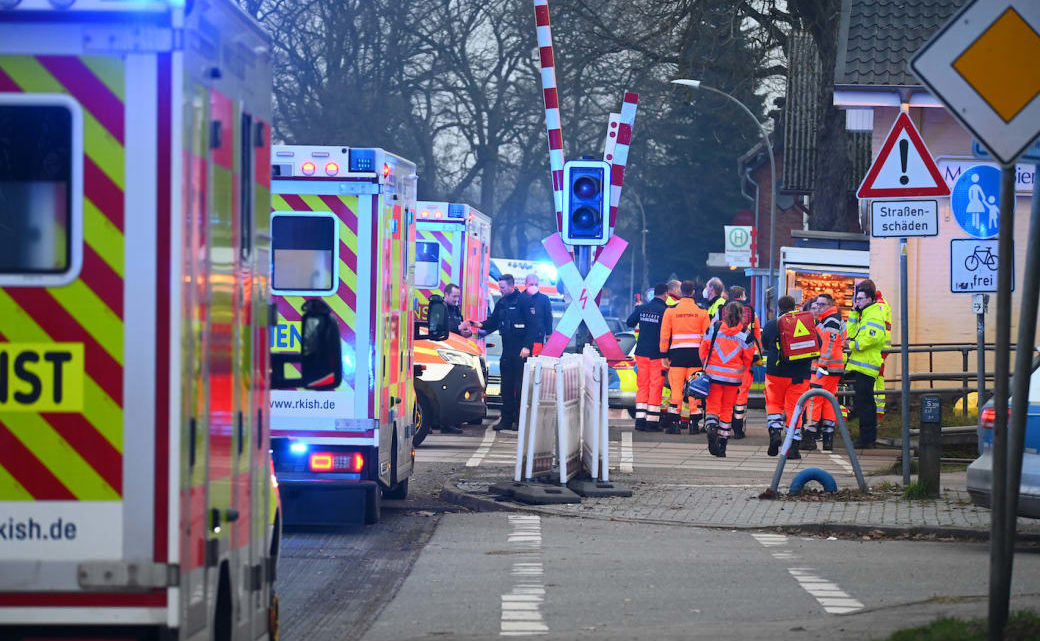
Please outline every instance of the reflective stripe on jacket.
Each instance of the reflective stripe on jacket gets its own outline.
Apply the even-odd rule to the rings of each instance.
[[[885,346],[887,334],[885,323],[884,310],[875,302],[859,312],[854,333],[849,329],[848,339],[851,343],[851,353],[847,356],[846,370],[861,372],[872,377],[878,376],[883,361],[882,350]]]
[[[836,306],[832,306],[821,313],[819,321],[815,327],[820,341],[820,355],[814,363],[814,368],[823,368],[830,375],[841,375],[844,371],[844,359],[843,346],[846,335],[840,312]]]
[[[748,332],[739,326],[733,327],[727,325],[717,324],[710,329],[701,344],[700,351],[701,359],[704,363],[704,371],[713,382],[728,385],[740,385],[753,360],[755,349]],[[714,347],[711,346],[714,339]]]

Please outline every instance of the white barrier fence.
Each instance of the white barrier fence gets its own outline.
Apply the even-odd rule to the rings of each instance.
[[[584,470],[594,479],[609,481],[608,376],[606,360],[588,345],[582,354],[566,354],[560,358],[541,356],[529,358],[525,364],[522,382],[517,453],[514,481],[529,480],[552,475],[554,467],[558,467],[560,484],[565,484]]]

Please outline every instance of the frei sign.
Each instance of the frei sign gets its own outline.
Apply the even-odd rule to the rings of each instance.
[[[998,259],[998,240],[972,239],[951,239],[951,263],[950,267],[951,281],[951,293],[981,293],[997,291]],[[1012,268],[1011,279],[1011,290],[1014,291],[1014,261],[1011,261]]]
[[[751,238],[752,226],[724,226],[725,242],[725,258],[727,265],[737,267],[747,267],[751,266]]]

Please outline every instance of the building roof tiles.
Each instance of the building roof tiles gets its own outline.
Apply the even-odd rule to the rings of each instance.
[[[921,84],[909,71],[907,64],[910,58],[967,0],[843,0],[837,62],[835,70],[835,83],[839,85],[905,86]]]

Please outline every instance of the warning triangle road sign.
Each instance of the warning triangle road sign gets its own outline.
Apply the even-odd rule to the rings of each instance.
[[[802,321],[799,319],[793,332],[793,337],[800,337],[805,336],[810,334],[810,332]]]
[[[858,190],[857,197],[861,199],[876,198],[903,198],[948,196],[950,191],[922,138],[908,115],[901,111]]]

